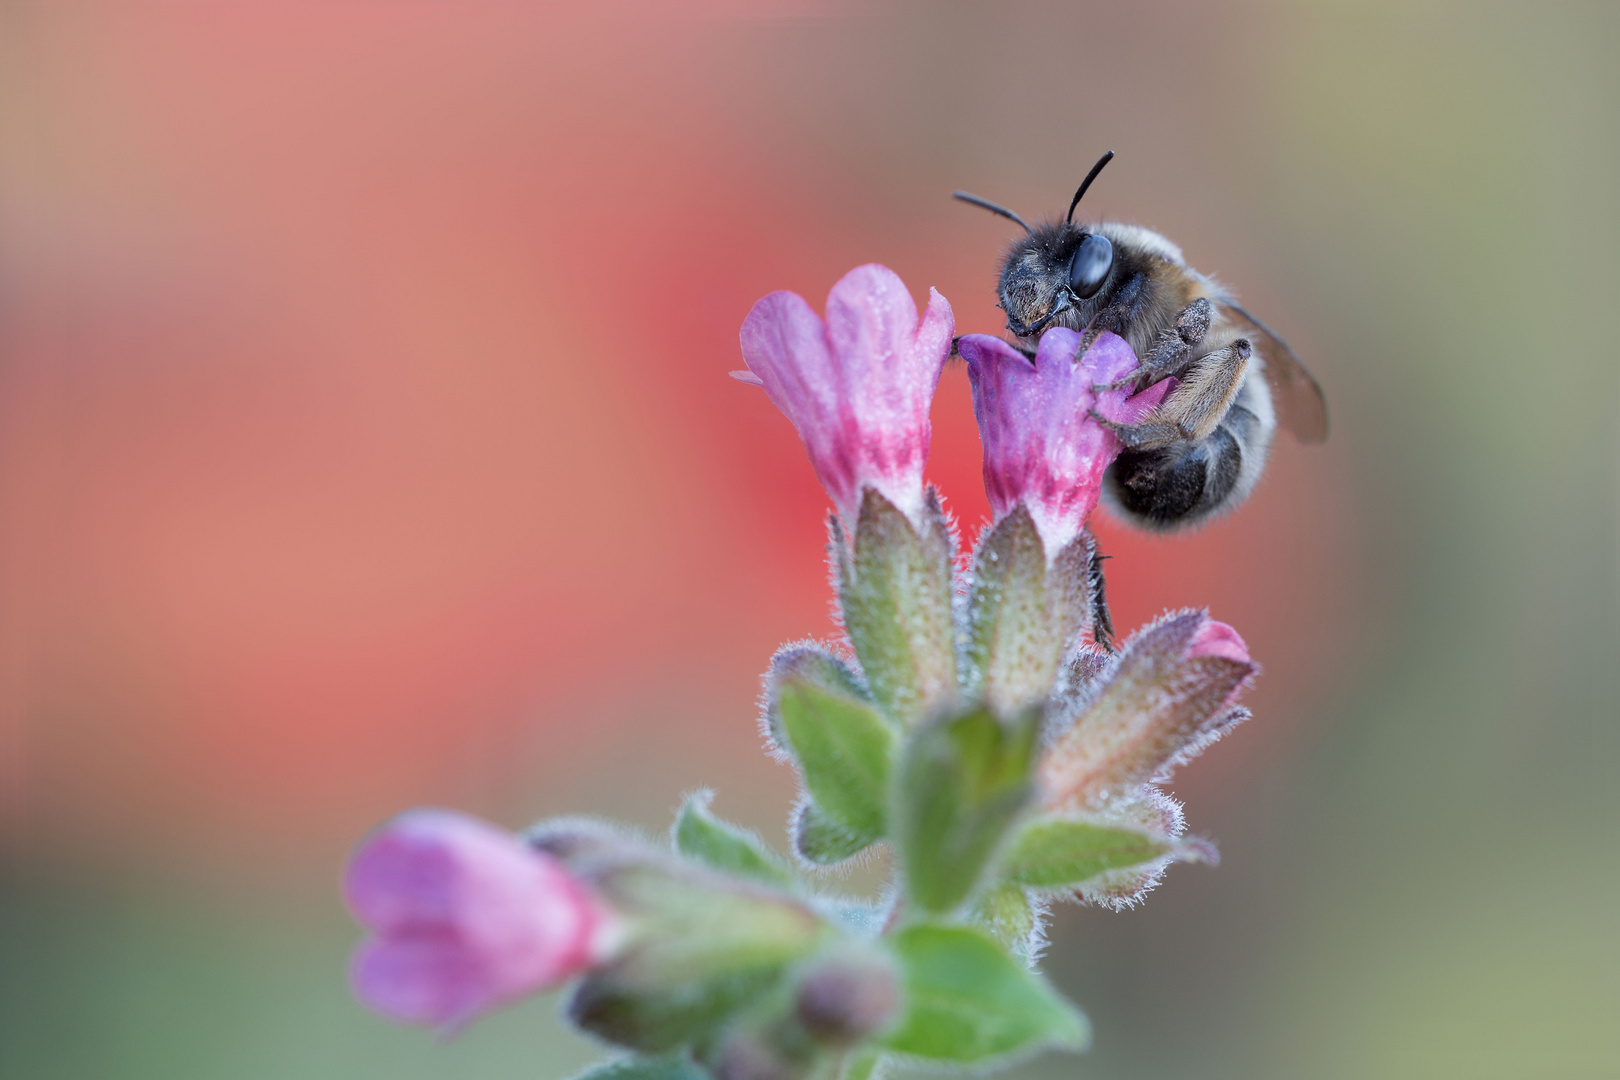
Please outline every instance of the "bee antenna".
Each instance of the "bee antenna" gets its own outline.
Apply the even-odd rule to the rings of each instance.
[[[985,209],[1016,222],[1029,233],[1034,232],[1024,220],[1015,213],[999,205],[967,192],[958,190],[953,192],[953,197],[957,199]]]
[[[1065,221],[1071,223],[1073,214],[1086,191],[1102,170],[1115,156],[1114,151],[1110,150],[1099,159],[1081,183],[1071,203]]]

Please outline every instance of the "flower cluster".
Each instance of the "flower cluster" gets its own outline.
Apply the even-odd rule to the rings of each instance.
[[[782,648],[767,671],[762,727],[769,749],[796,770],[801,792],[791,824],[792,859],[712,813],[707,791],[686,800],[666,844],[583,818],[542,822],[521,837],[448,811],[413,811],[363,844],[348,868],[348,903],[373,936],[356,953],[352,980],[361,999],[394,1020],[455,1030],[480,1014],[573,979],[569,1021],[632,1054],[587,1075],[603,1080],[869,1080],[891,1062],[981,1070],[1041,1049],[1081,1049],[1089,1037],[1085,1018],[1035,971],[1048,906],[1059,898],[1119,907],[1137,902],[1173,861],[1215,861],[1213,845],[1187,835],[1180,805],[1162,789],[1173,770],[1249,715],[1237,701],[1257,671],[1238,632],[1200,611],[1171,612],[1115,647],[1102,591],[1101,558],[1086,526],[1106,469],[1122,449],[1107,425],[1135,423],[1172,389],[1168,380],[1134,394],[1120,388],[1139,363],[1122,338],[1048,329],[1033,357],[996,338],[968,334],[955,343],[968,368],[993,516],[964,560],[937,493],[924,483],[932,399],[953,342],[953,312],[936,291],[921,316],[903,282],[884,266],[863,265],[834,285],[823,318],[792,292],[762,298],[742,324],[743,382],[759,386],[793,423],[836,510],[828,525],[843,638]],[[830,894],[819,872],[878,846],[888,847],[896,879],[879,898]]]

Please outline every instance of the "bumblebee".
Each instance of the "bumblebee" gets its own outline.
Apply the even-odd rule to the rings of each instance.
[[[1017,222],[1027,234],[1010,245],[1001,267],[997,292],[1008,330],[1031,355],[1041,331],[1059,325],[1082,333],[1082,351],[1104,330],[1125,338],[1140,359],[1138,369],[1112,385],[1138,389],[1173,375],[1180,382],[1153,412],[1132,426],[1096,418],[1116,433],[1126,447],[1105,475],[1103,499],[1121,518],[1152,531],[1170,531],[1193,525],[1237,507],[1256,486],[1279,424],[1304,444],[1324,441],[1329,426],[1321,388],[1282,337],[1238,304],[1228,289],[1188,265],[1178,245],[1146,228],[1113,222],[1074,223],[1074,213],[1088,188],[1114,155],[1111,150],[1098,161],[1077,189],[1064,220],[1031,227],[1013,211],[962,191],[954,196]]]

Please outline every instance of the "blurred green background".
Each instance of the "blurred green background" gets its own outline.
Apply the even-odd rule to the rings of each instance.
[[[1004,224],[945,199],[960,186],[1033,214],[1054,213],[1101,149],[1120,152],[1088,199],[1091,210],[1160,228],[1294,341],[1327,388],[1335,430],[1322,450],[1280,444],[1270,478],[1242,514],[1191,537],[1148,541],[1107,526],[1117,621],[1129,627],[1169,605],[1206,603],[1241,629],[1266,667],[1253,722],[1176,779],[1194,830],[1220,841],[1221,868],[1180,868],[1135,912],[1061,911],[1046,970],[1094,1019],[1092,1052],[1025,1064],[1028,1078],[1620,1078],[1620,348],[1613,339],[1620,280],[1620,8],[1602,4],[812,4],[607,5],[587,11],[514,4],[0,2],[0,1073],[9,1078],[564,1077],[598,1052],[557,1024],[555,998],[527,1003],[444,1043],[372,1018],[347,997],[343,966],[357,934],[335,897],[347,845],[399,807],[451,803],[508,823],[579,809],[662,828],[684,790],[718,787],[718,810],[779,837],[791,779],[758,752],[752,696],[775,643],[829,631],[820,551],[823,502],[787,424],[724,379],[747,305],[777,286],[819,299],[849,266],[876,259],[953,299],[961,331],[998,328],[990,285]],[[931,472],[969,529],[985,512],[960,371],[941,388]]]

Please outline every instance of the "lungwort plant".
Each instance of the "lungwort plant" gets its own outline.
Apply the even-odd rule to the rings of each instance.
[[[1197,610],[1171,613],[1114,646],[1095,543],[1085,526],[1106,468],[1122,448],[1103,422],[1134,423],[1167,393],[1165,382],[1134,395],[1110,387],[1138,365],[1120,337],[1047,330],[1033,359],[991,336],[961,337],[984,451],[984,477],[994,517],[966,557],[935,490],[924,485],[931,401],[953,341],[953,312],[936,291],[921,316],[896,274],[874,264],[854,269],[831,290],[824,320],[799,296],[781,291],[759,301],[742,326],[743,382],[759,386],[794,424],[833,503],[829,547],[843,636],[781,648],[766,673],[762,728],[768,750],[792,766],[801,784],[786,855],[713,813],[707,792],[680,807],[667,844],[586,818],[545,821],[518,835],[448,811],[413,811],[380,828],[355,854],[346,877],[349,906],[371,933],[353,961],[354,990],[372,1008],[399,1021],[455,1031],[485,1012],[572,980],[567,1020],[620,1050],[590,1080],[868,1080],[890,1063],[984,1070],[1045,1049],[1081,1050],[1089,1040],[1086,1019],[1036,971],[1048,905],[1063,898],[1116,907],[1136,903],[1174,861],[1215,861],[1210,843],[1187,836],[1180,805],[1161,789],[1173,769],[1249,715],[1235,702],[1256,671],[1237,632]],[[826,870],[884,846],[894,879],[876,901],[828,892]]]

